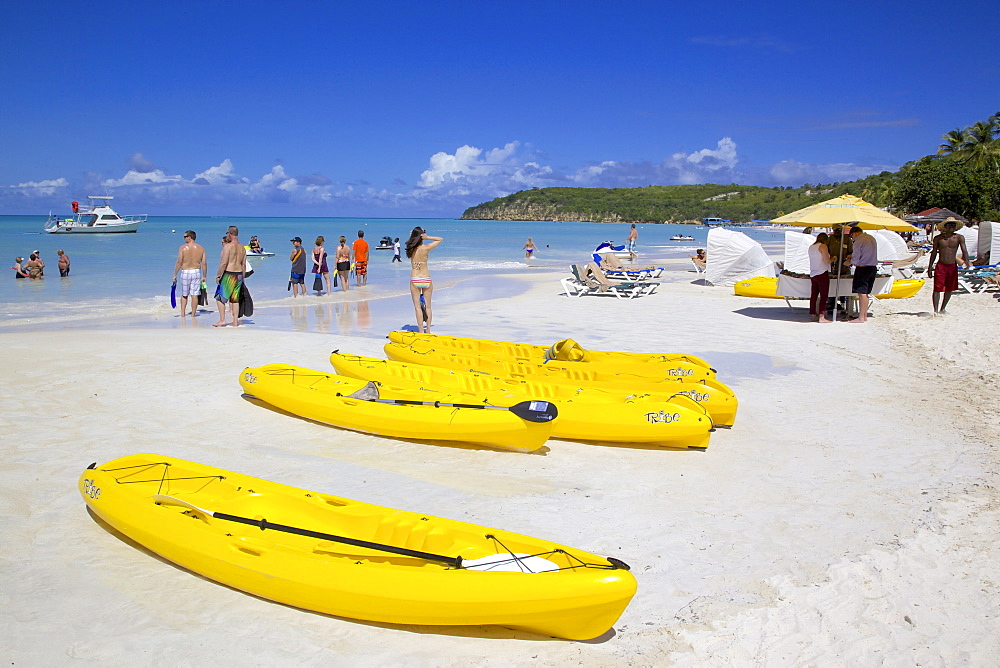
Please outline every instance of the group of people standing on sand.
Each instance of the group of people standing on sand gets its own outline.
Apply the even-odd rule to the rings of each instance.
[[[848,267],[853,265],[852,292],[858,296],[858,315],[848,320],[857,323],[866,323],[870,298],[877,274],[877,241],[858,225],[850,226],[845,236],[843,226],[835,227],[832,234],[820,233],[808,250],[811,287],[809,312],[813,320],[822,323],[832,322],[826,317],[831,273],[837,277],[848,275]],[[955,234],[959,223],[952,217],[938,224],[941,233],[934,238],[929,259],[927,277],[933,279],[932,303],[935,314],[944,314],[952,293],[958,289],[958,256],[959,250],[967,268],[971,265],[963,236]]]
[[[429,332],[432,321],[432,308],[431,301],[433,286],[428,264],[429,252],[441,243],[442,238],[427,235],[422,227],[414,227],[405,245],[405,254],[411,261],[410,292],[420,332]],[[338,278],[344,292],[349,290],[349,274],[353,263],[357,287],[367,285],[367,267],[369,255],[369,245],[364,239],[364,231],[359,230],[357,240],[348,248],[344,235],[340,237],[338,246],[334,254],[334,260],[337,273],[332,284],[336,286]],[[295,297],[299,291],[305,296],[304,280],[306,263],[306,257],[300,236],[291,240],[293,248],[290,258],[292,265],[289,284]],[[314,280],[314,290],[321,295],[320,277],[326,280],[327,294],[330,290],[328,256],[324,246],[324,237],[318,236],[312,253]],[[399,238],[394,241],[394,261],[399,260]]]
[[[808,250],[811,283],[809,312],[814,322],[826,323],[833,322],[825,316],[828,308],[831,270],[838,278],[850,271],[846,268],[853,265],[852,292],[858,296],[858,315],[848,320],[859,324],[866,322],[869,303],[877,274],[877,243],[874,237],[864,232],[860,226],[851,226],[846,236],[842,226],[835,227],[832,236],[821,232]]]
[[[333,253],[333,263],[336,272],[331,283],[329,254],[326,249],[324,236],[317,236],[311,256],[314,277],[313,288],[317,296],[325,293],[329,294],[339,281],[342,291],[348,291],[350,274],[353,268],[357,287],[367,285],[367,271],[369,256],[369,244],[364,238],[364,231],[359,229],[357,238],[349,248],[345,236],[339,236],[339,244]],[[291,263],[289,286],[293,297],[306,296],[305,278],[308,255],[302,245],[302,239],[296,236],[290,240],[293,246],[289,259]]]
[[[41,257],[40,251],[34,250],[30,255],[27,263],[22,256],[15,257],[15,263],[11,268],[15,273],[15,279],[24,279],[37,280],[44,277],[44,272],[45,264]],[[57,250],[58,259],[57,264],[59,271],[61,277],[68,277],[70,272],[70,260],[63,250]]]
[[[245,292],[244,280],[247,275],[246,250],[238,238],[239,229],[231,225],[222,239],[222,249],[216,277],[217,288],[215,296],[219,311],[219,321],[212,326],[240,326],[240,305]],[[433,285],[429,268],[429,253],[443,241],[441,237],[429,236],[423,228],[415,227],[405,245],[405,254],[411,260],[410,291],[419,331],[430,332],[433,314],[431,301]],[[208,274],[206,250],[196,242],[197,233],[189,229],[184,234],[185,243],[179,247],[173,278],[175,286],[179,292],[182,318],[186,318],[189,300],[192,319],[197,316],[198,299]],[[342,235],[333,257],[337,273],[344,290],[348,290],[349,272],[353,261],[357,285],[367,285],[368,244],[364,239],[364,231],[358,231],[358,240],[348,248]],[[292,265],[289,288],[294,290],[293,297],[300,293],[305,296],[306,253],[299,236],[291,240],[293,248],[290,258]],[[329,280],[329,264],[323,236],[318,236],[312,254],[315,281]],[[331,286],[326,282],[327,293]],[[227,323],[227,308],[230,316]]]
[[[240,326],[241,308],[247,297],[244,281],[247,275],[246,249],[239,239],[239,229],[235,226],[230,226],[222,237],[220,261],[216,274],[216,287],[215,296],[220,320],[212,325],[216,327]],[[197,234],[192,229],[184,232],[185,243],[179,247],[173,278],[174,284],[180,294],[181,317],[186,318],[189,299],[191,304],[190,311],[192,318],[197,317],[197,309],[201,292],[206,286],[207,272],[207,254],[204,248],[196,242]],[[227,323],[227,311],[230,316]]]

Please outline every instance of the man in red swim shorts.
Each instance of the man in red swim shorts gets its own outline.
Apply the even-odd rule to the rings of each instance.
[[[357,284],[359,286],[367,284],[367,268],[369,253],[369,247],[368,242],[364,240],[364,230],[358,230],[358,239],[353,242],[353,246],[355,273]]]
[[[954,218],[950,217],[938,224],[941,234],[934,239],[930,255],[927,276],[934,279],[932,301],[935,314],[946,314],[946,307],[953,291],[958,290],[958,277],[957,250],[961,249],[966,268],[971,265],[963,236],[954,233],[963,224]],[[939,260],[935,267],[935,259]]]

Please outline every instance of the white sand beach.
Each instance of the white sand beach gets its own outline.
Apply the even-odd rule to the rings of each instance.
[[[545,453],[532,455],[401,441],[340,430],[263,408],[241,397],[238,375],[245,366],[284,362],[328,371],[331,350],[381,357],[384,339],[242,328],[136,328],[1,333],[3,458],[0,468],[0,658],[8,665],[360,665],[469,666],[992,665],[1000,651],[1000,579],[997,394],[1000,360],[996,339],[1000,302],[988,295],[955,295],[945,317],[931,317],[928,286],[915,299],[878,301],[867,325],[809,323],[804,305],[735,297],[730,289],[699,286],[692,272],[669,272],[658,294],[633,300],[560,296],[559,274],[536,272],[524,294],[435,308],[436,333],[540,343],[571,337],[590,349],[695,353],[711,362],[741,400],[735,427],[715,432],[705,452],[605,446],[550,439]],[[559,640],[496,627],[417,627],[370,623],[320,615],[269,602],[198,577],[114,536],[90,517],[76,487],[84,467],[141,451],[180,457],[295,486],[538,536],[627,562],[638,580],[638,592],[612,632],[587,643]]]

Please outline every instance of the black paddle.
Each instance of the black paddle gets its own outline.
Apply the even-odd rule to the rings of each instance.
[[[525,421],[540,423],[548,422],[556,418],[559,411],[554,403],[543,401],[524,401],[509,407],[488,405],[435,402],[425,402],[414,400],[392,399],[364,399],[378,403],[402,405],[424,405],[438,407],[452,407],[459,408],[505,410],[509,411]]]
[[[445,556],[356,539],[338,536],[321,532],[278,524],[271,523],[264,519],[259,520],[206,510],[181,499],[165,495],[157,494],[151,498],[158,504],[172,504],[182,506],[213,518],[260,527],[261,531],[268,529],[366,548],[443,563],[456,568],[462,568],[462,558]]]

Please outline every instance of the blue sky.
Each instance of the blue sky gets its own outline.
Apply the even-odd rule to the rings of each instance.
[[[364,2],[47,2],[6,0],[1,11],[0,214],[68,213],[68,203],[91,194],[114,194],[119,212],[176,215],[458,216],[468,206],[524,188],[554,186],[628,187],[712,182],[773,186],[842,181],[889,169],[935,151],[943,133],[1000,112],[1000,3],[983,1],[694,3],[686,2]]]

